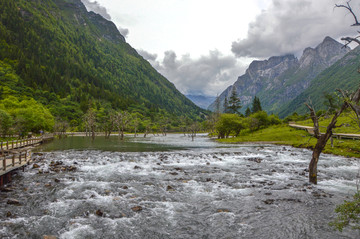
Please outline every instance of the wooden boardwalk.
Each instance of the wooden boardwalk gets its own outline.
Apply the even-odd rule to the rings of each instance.
[[[11,172],[17,169],[25,166],[30,163],[31,159],[31,150],[33,147],[42,143],[45,141],[53,138],[53,136],[45,136],[41,137],[37,137],[3,142],[0,143],[0,187],[4,185],[5,181],[11,181]]]
[[[360,138],[360,134],[356,134],[340,133],[333,133],[332,137],[334,137],[340,139],[348,139],[359,140]],[[309,134],[314,135],[314,127],[308,126],[299,125],[294,123],[289,123],[289,126],[294,128],[306,130]]]
[[[40,144],[45,140],[49,138],[50,137],[36,137],[32,138],[28,138],[26,139],[17,140],[2,142],[0,144],[0,149],[1,154],[10,150],[12,150],[27,147],[35,145]]]

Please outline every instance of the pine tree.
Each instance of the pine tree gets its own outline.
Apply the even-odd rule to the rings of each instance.
[[[262,111],[261,103],[259,98],[255,96],[252,103],[252,113],[256,113],[257,112]]]
[[[215,113],[219,114],[220,112],[220,98],[221,97],[217,96],[215,102]]]
[[[224,112],[223,110],[224,113],[228,113],[229,109],[229,106],[227,98],[225,97],[224,103],[223,107],[224,105]]]
[[[251,115],[251,111],[249,107],[248,106],[245,112],[245,117],[249,117]]]
[[[232,90],[231,95],[229,99],[229,103],[228,110],[229,113],[238,114],[240,109],[242,108],[241,104],[240,103],[240,99],[237,95],[236,87],[232,87]]]

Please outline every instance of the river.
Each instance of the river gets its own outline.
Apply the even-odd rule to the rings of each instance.
[[[201,134],[193,141],[188,137],[178,134],[171,134],[165,137],[159,136],[133,138],[129,137],[122,141],[115,137],[108,139],[99,137],[94,140],[82,137],[71,137],[53,141],[40,147],[36,156],[36,165],[28,166],[24,172],[19,172],[14,177],[8,192],[0,192],[0,238],[41,238],[45,235],[52,235],[58,238],[236,238],[360,238],[360,233],[347,229],[341,233],[333,230],[328,224],[334,217],[335,206],[350,198],[355,193],[360,165],[360,160],[329,155],[322,155],[319,164],[318,185],[309,185],[306,170],[312,151],[285,146],[265,145],[230,145],[218,143]],[[7,205],[8,199],[17,199],[21,205]]]

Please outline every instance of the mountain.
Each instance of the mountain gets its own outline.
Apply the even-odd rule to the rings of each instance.
[[[253,99],[256,95],[260,99],[263,109],[271,113],[278,113],[283,105],[292,100],[308,88],[313,79],[320,73],[338,60],[351,50],[348,48],[344,48],[342,44],[327,36],[316,48],[307,48],[304,50],[300,60],[293,55],[277,56],[271,57],[267,60],[261,61],[253,61],[246,71],[244,75],[240,76],[234,84],[226,89],[220,96],[220,104],[222,107],[225,97],[229,98],[233,87],[235,87],[243,106],[243,111],[248,107],[250,107]],[[210,111],[215,109],[215,102],[209,106]]]
[[[31,97],[49,108],[54,115],[68,121],[76,121],[81,124],[81,116],[91,104],[99,109],[105,107],[109,108],[127,110],[131,109],[146,114],[165,111],[173,115],[183,115],[193,118],[203,111],[178,91],[175,86],[160,74],[130,46],[119,32],[114,23],[93,12],[88,12],[81,0],[49,0],[45,1],[35,0],[1,0],[0,5],[0,73],[6,69],[19,79],[16,84],[0,81],[1,99],[10,95],[18,97]]]
[[[323,71],[310,83],[309,87],[291,101],[286,104],[280,108],[279,112],[279,116],[284,117],[294,112],[302,114],[309,112],[304,104],[309,98],[317,110],[322,109],[326,109],[324,103],[325,99],[323,95],[335,93],[337,89],[348,90],[350,91],[359,86],[360,82],[359,66],[360,58],[360,47],[357,47],[335,63]]]
[[[212,96],[196,95],[187,95],[185,96],[198,106],[204,109],[207,109],[210,104],[217,98]]]

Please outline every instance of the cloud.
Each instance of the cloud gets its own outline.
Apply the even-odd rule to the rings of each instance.
[[[166,51],[162,60],[158,60],[156,54],[149,53],[143,50],[137,51],[147,60],[151,63],[153,67],[166,77],[169,81],[173,82],[180,91],[185,94],[203,95],[214,96],[221,93],[224,89],[235,82],[238,76],[244,72],[246,66],[241,64],[233,55],[226,56],[224,55],[217,50],[211,51],[206,55],[204,55],[197,59],[192,59],[189,54],[178,57],[174,51]]]
[[[141,50],[137,50],[140,55],[144,57],[144,59],[145,59],[151,62],[151,63],[156,61],[156,60],[158,56],[157,54],[152,54],[144,50],[140,49]]]
[[[85,0],[81,0],[87,9],[88,11],[92,11],[98,14],[99,14],[106,19],[110,21],[111,20],[111,16],[108,13],[106,8],[100,5],[97,1]]]
[[[129,29],[125,28],[118,27],[118,29],[122,36],[123,35],[126,39],[128,37],[129,33]]]
[[[335,3],[342,3],[342,0],[272,0],[272,2],[267,10],[263,11],[249,26],[247,37],[233,42],[232,45],[232,52],[238,57],[252,57],[265,58],[276,55],[281,55],[289,53],[299,53],[305,48],[311,46],[315,46],[323,40],[326,35],[338,39],[342,36],[355,33],[356,29],[349,27],[353,20],[344,9],[334,8]],[[351,2],[354,9],[359,9],[359,0]]]

